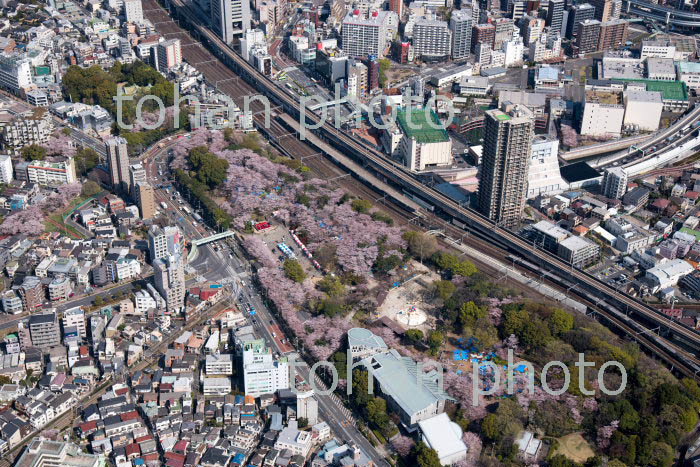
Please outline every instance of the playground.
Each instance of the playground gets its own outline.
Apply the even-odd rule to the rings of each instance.
[[[558,444],[555,451],[555,454],[562,454],[572,461],[579,463],[583,463],[588,459],[595,456],[595,454],[589,443],[584,438],[581,433],[572,433],[557,439]]]
[[[407,329],[419,329],[426,332],[431,328],[432,318],[429,311],[433,308],[431,285],[434,281],[439,280],[439,276],[421,264],[412,261],[407,266],[395,279],[383,302],[377,311],[379,317],[388,317]]]

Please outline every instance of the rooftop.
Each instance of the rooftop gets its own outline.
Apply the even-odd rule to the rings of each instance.
[[[661,92],[663,100],[688,101],[688,91],[685,83],[678,81],[666,81],[643,79],[620,79],[620,81],[645,84],[647,91],[656,91]]]
[[[571,164],[561,167],[561,174],[565,181],[571,183],[595,178],[602,176],[600,173],[585,162],[579,162],[577,163]]]
[[[419,143],[437,143],[449,141],[449,137],[438,117],[431,109],[430,114],[430,118],[423,109],[410,109],[408,110],[399,110],[397,115],[398,123],[408,137],[414,139]],[[430,124],[428,117],[432,120],[433,125]],[[439,126],[439,128],[434,128],[434,126]]]

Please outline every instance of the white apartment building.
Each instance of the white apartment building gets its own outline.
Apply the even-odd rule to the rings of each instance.
[[[415,55],[424,59],[436,59],[450,56],[452,43],[452,33],[447,22],[423,18],[416,21],[413,30],[413,46]]]
[[[531,151],[530,162],[528,168],[528,184],[527,199],[534,198],[539,195],[554,195],[562,192],[569,187],[561,176],[558,159],[559,139],[550,139],[544,136],[537,136],[533,139]]]
[[[16,55],[0,54],[0,87],[1,87],[15,94],[19,94],[21,90],[31,85],[33,81],[31,70],[31,63],[29,59]]]
[[[621,199],[627,190],[628,176],[626,170],[622,167],[613,167],[605,170],[602,186],[602,194],[608,198],[615,199]]]
[[[58,162],[42,161],[36,160],[31,162],[27,167],[27,173],[29,181],[41,185],[57,185],[77,182],[77,178],[75,168],[74,159],[71,157],[66,157],[64,161]]]
[[[471,48],[472,22],[472,9],[463,9],[461,10],[454,10],[450,18],[449,26],[452,36],[452,59],[457,60],[469,58]]]
[[[155,300],[146,290],[140,290],[134,293],[135,309],[135,314],[145,314],[148,310],[157,308],[157,304]]]
[[[226,354],[214,353],[206,356],[205,365],[205,373],[208,375],[233,375],[233,354]]]
[[[314,61],[316,56],[316,49],[310,46],[310,42],[308,37],[304,35],[293,35],[288,38],[288,46],[290,55],[294,58],[294,60],[302,64],[310,63]]]
[[[501,51],[504,55],[504,66],[508,67],[520,65],[523,63],[524,55],[524,46],[522,38],[518,37],[513,39],[509,41],[505,41],[502,45]]]
[[[134,23],[143,23],[144,21],[142,5],[141,0],[124,0],[123,4],[124,8],[124,14],[127,22]]]
[[[13,179],[13,169],[12,160],[9,155],[0,155],[0,183],[9,184]]]
[[[227,376],[218,376],[214,377],[206,377],[202,378],[202,391],[204,395],[225,395],[230,394],[232,389],[231,378]]]
[[[624,102],[625,106],[624,125],[632,127],[641,131],[647,131],[652,132],[658,130],[664,106],[661,93],[642,90],[626,90],[623,95]]]
[[[81,338],[86,338],[87,336],[85,314],[81,307],[74,307],[64,311],[62,321],[63,326],[64,330],[69,327],[76,327]]]
[[[313,439],[311,431],[300,431],[296,420],[291,420],[288,424],[280,433],[274,447],[278,450],[282,450],[287,449],[295,455],[299,455],[305,458],[309,453],[313,444]]]
[[[247,61],[251,62],[251,51],[257,46],[267,46],[265,34],[262,30],[257,28],[255,29],[250,29],[245,31],[240,41],[241,50],[241,54],[243,58]]]
[[[677,285],[679,280],[686,275],[694,271],[693,265],[681,259],[673,259],[647,270],[645,277],[654,285],[654,292],[669,287]]]
[[[623,121],[624,121],[625,108],[622,104],[618,93],[608,93],[589,91],[586,94],[580,134],[584,136],[611,137],[619,137],[621,133]]]
[[[167,309],[169,313],[176,313],[180,311],[184,305],[185,293],[185,282],[184,263],[183,259],[180,255],[174,256],[175,255],[153,261],[154,277],[155,287],[165,300]]]
[[[116,263],[116,271],[117,279],[120,281],[128,280],[139,275],[141,272],[141,263],[135,258],[131,257],[129,258],[120,258]]]
[[[373,11],[368,14],[363,14],[360,10],[356,9],[349,12],[342,21],[342,49],[349,57],[365,57],[371,55],[375,56],[379,58],[383,57],[388,44],[387,38],[389,29],[390,15],[395,15],[395,13],[386,11]]]
[[[46,111],[42,115],[32,112],[16,116],[12,121],[4,125],[2,129],[2,144],[5,151],[14,154],[18,154],[23,146],[33,144],[42,144],[48,141],[54,129],[53,121],[50,115]]]
[[[271,349],[265,346],[265,340],[256,340],[245,344],[243,355],[244,386],[245,394],[255,397],[265,394],[273,394],[280,389],[285,389],[289,388],[289,368],[285,357],[276,361],[273,357]]]

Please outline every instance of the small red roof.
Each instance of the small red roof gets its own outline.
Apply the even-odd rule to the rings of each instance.
[[[92,420],[94,421],[89,421],[81,424],[80,423],[79,428],[83,433],[88,432],[92,430],[96,430],[97,428],[97,420]]]
[[[652,206],[657,208],[660,209],[664,209],[670,205],[670,201],[667,199],[660,198],[662,199],[658,199],[652,203]]]
[[[142,456],[142,458],[146,461],[154,461],[159,460],[159,453],[155,452]]]
[[[186,456],[183,454],[178,453],[170,451],[166,452],[164,457],[169,460],[172,460],[184,462],[186,460]]]
[[[125,449],[126,453],[127,456],[136,455],[140,455],[140,447],[137,443],[132,443],[127,445]]]
[[[694,191],[689,191],[684,194],[684,196],[685,198],[697,200],[700,196],[700,192]]]
[[[183,453],[187,450],[188,442],[185,440],[179,440],[175,445],[173,449],[173,451],[181,453]]]
[[[119,415],[122,421],[133,420],[139,419],[140,417],[137,411],[136,410],[128,412]]]
[[[134,441],[137,443],[141,443],[147,441],[152,440],[154,439],[152,435],[148,434],[150,435],[145,435],[135,439]]]

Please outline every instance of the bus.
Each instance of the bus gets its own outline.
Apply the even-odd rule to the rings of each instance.
[[[163,210],[167,210],[167,208],[168,208],[166,203],[164,202],[160,202],[160,205]]]
[[[183,206],[182,210],[186,213],[186,214],[191,215],[191,211],[187,206]]]

